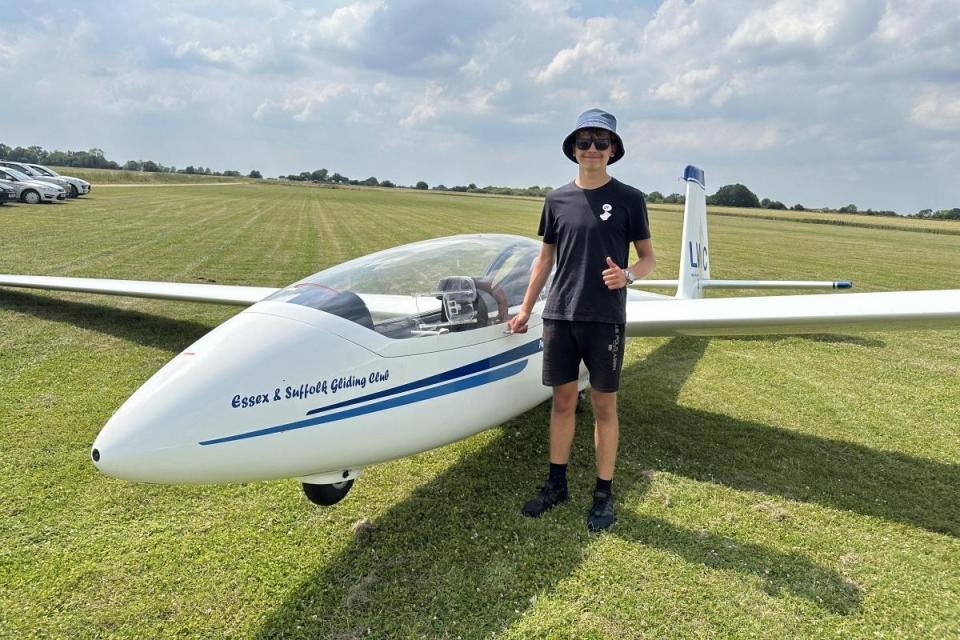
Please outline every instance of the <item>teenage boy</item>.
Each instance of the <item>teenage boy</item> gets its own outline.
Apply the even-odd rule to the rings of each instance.
[[[550,420],[549,477],[536,496],[523,505],[522,514],[536,518],[568,498],[566,472],[574,435],[578,377],[581,360],[589,371],[594,416],[597,482],[587,520],[589,531],[607,530],[615,521],[612,485],[619,435],[617,395],[624,351],[626,286],[654,270],[655,262],[643,193],[609,176],[606,168],[624,156],[623,142],[616,132],[616,118],[603,110],[591,109],[579,115],[574,130],[563,140],[563,153],[580,167],[576,180],[547,194],[537,233],[544,238],[520,312],[508,323],[511,332],[525,333],[531,310],[555,265],[556,271],[543,314],[543,384],[554,388]],[[628,266],[630,243],[636,248],[639,260]]]

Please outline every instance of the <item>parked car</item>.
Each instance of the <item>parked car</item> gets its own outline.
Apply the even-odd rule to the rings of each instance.
[[[7,167],[0,167],[0,183],[15,190],[17,199],[28,204],[36,204],[42,202],[66,201],[66,189],[46,182],[35,181],[23,173]]]
[[[64,176],[46,166],[32,163],[24,163],[28,167],[32,169],[43,176],[61,178],[69,182],[70,187],[67,191],[68,197],[74,198],[89,193],[93,186],[87,181],[79,178],[68,176]]]
[[[10,161],[4,160],[0,160],[0,168],[15,170],[26,175],[31,180],[53,184],[64,189],[66,193],[70,193],[70,184],[67,180],[58,177],[44,176],[32,169],[24,163]]]
[[[16,190],[12,187],[2,183],[0,183],[0,206],[4,205],[9,201],[16,201],[17,197]]]

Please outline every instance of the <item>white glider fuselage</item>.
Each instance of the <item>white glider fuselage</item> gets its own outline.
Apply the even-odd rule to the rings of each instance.
[[[532,326],[528,334],[507,334],[497,325],[462,333],[394,342],[330,313],[284,303],[267,301],[256,304],[207,334],[162,368],[117,410],[94,442],[94,457],[101,472],[128,480],[164,483],[221,483],[284,478],[329,476],[329,482],[353,477],[363,467],[437,447],[501,423],[548,399],[550,391],[541,385],[541,325]]]
[[[249,307],[188,347],[137,390],[107,423],[93,444],[92,456],[100,471],[127,480],[163,483],[223,483],[293,477],[323,485],[353,478],[363,467],[447,444],[515,417],[550,397],[550,390],[541,384],[542,327],[538,315],[527,334],[507,334],[504,322],[510,310],[505,286],[515,306],[524,286],[507,285],[515,276],[525,281],[539,244],[529,239],[508,236],[462,237],[423,242],[417,254],[434,265],[455,256],[454,262],[469,262],[478,246],[488,250],[487,257],[471,264],[494,267],[487,278],[423,276],[419,273],[404,273],[406,294],[389,294],[400,287],[379,282],[383,291],[357,295],[345,289],[377,267],[395,274],[392,249],[346,274],[323,272]],[[475,300],[474,283],[487,290],[488,305]]]

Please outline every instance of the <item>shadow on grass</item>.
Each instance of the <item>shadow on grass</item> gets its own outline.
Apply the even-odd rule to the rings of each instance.
[[[50,297],[0,288],[0,309],[31,315],[50,321],[68,323],[83,329],[91,330],[150,347],[177,352],[210,331],[212,327],[191,321],[178,320],[131,310],[124,310],[111,307]]]
[[[593,482],[592,430],[581,417],[571,474],[571,499],[540,520],[525,519],[518,508],[543,478],[546,465],[546,427],[549,407],[545,404],[504,426],[500,435],[484,448],[465,457],[377,518],[370,539],[358,539],[291,591],[290,597],[266,618],[257,636],[261,638],[367,637],[443,637],[483,637],[510,627],[530,607],[533,596],[550,591],[579,568],[595,538],[586,532],[585,517]],[[616,531],[621,537],[677,554],[689,562],[713,568],[757,575],[770,596],[786,590],[832,613],[847,613],[860,608],[860,591],[838,573],[796,554],[786,554],[754,544],[742,545],[720,536],[691,531],[662,521],[624,513]],[[627,375],[648,374],[648,402],[675,406],[675,398],[707,345],[706,341],[676,338]],[[659,424],[644,418],[625,426],[630,442],[618,480],[621,491],[644,494],[648,484],[639,470],[653,460],[640,424]],[[725,455],[721,450],[716,465],[721,465]]]
[[[860,587],[834,571],[813,563],[802,554],[777,552],[756,544],[740,542],[732,537],[685,529],[662,519],[651,517],[640,517],[622,509],[617,524],[612,531],[622,539],[675,554],[692,564],[700,564],[717,570],[756,575],[761,578],[763,591],[773,597],[785,590],[838,614],[846,615],[857,611],[861,608],[862,593]]]
[[[791,339],[802,339],[817,342],[836,344],[851,344],[871,348],[880,348],[887,345],[884,341],[877,339],[851,335],[837,334],[786,334],[782,335],[752,336],[727,336],[711,338],[715,340],[750,341],[763,342],[776,342]]]
[[[692,342],[706,344],[706,340],[671,340],[624,373],[630,387],[621,399],[622,430],[632,434],[622,442],[621,453],[645,466],[736,488],[778,495],[788,499],[816,503],[960,537],[960,465],[943,463],[893,452],[879,451],[858,444],[822,438],[676,404],[677,384],[662,385],[662,376],[683,368],[682,363],[695,364],[703,350],[690,348]]]

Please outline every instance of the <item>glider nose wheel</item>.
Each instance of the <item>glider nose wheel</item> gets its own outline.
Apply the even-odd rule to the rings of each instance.
[[[355,480],[351,479],[346,481],[330,484],[320,484],[302,483],[303,490],[307,498],[313,503],[322,506],[330,506],[335,504],[344,498],[352,487]]]

